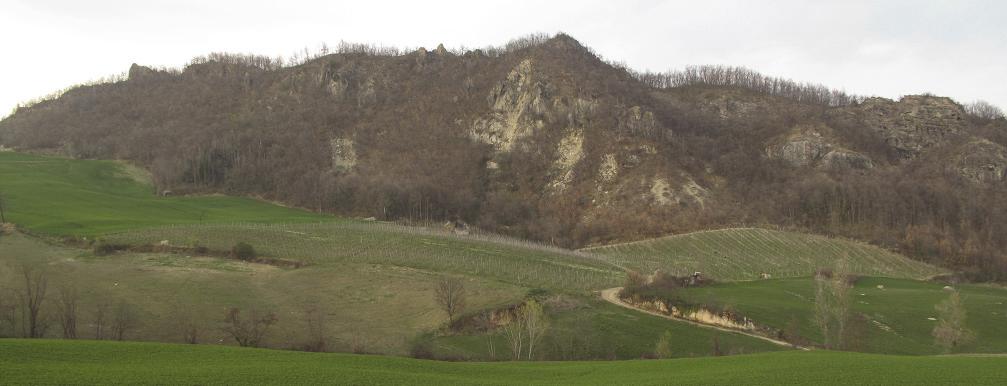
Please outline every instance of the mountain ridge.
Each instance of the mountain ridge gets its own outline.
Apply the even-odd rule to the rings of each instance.
[[[1007,131],[1004,120],[978,117],[951,99],[926,95],[894,99],[853,97],[777,80],[739,69],[708,66],[679,77],[635,73],[607,63],[567,34],[533,38],[500,52],[431,50],[384,55],[366,51],[324,55],[287,68],[263,57],[218,54],[196,61],[180,72],[162,71],[133,64],[125,81],[73,89],[58,98],[22,108],[0,122],[0,144],[20,150],[48,150],[71,157],[127,159],[150,170],[158,192],[216,192],[255,195],[322,212],[417,221],[464,221],[489,230],[571,247],[631,240],[714,227],[764,223],[856,238],[900,250],[919,259],[972,272],[976,277],[997,278],[1006,271],[1004,242],[993,236],[1007,221],[1007,205],[1004,201]]]

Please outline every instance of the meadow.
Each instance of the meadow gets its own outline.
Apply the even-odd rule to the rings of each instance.
[[[865,277],[858,280],[852,290],[852,312],[863,315],[866,319],[858,328],[853,348],[859,351],[880,353],[924,355],[941,353],[931,334],[937,315],[935,305],[949,297],[949,291],[943,289],[945,284],[891,278]],[[783,329],[792,323],[798,326],[801,337],[820,344],[822,340],[820,332],[813,323],[814,309],[814,283],[812,278],[789,278],[769,280],[725,283],[718,283],[711,286],[681,289],[677,293],[683,300],[698,304],[711,304],[730,308],[754,320],[760,325]],[[985,285],[957,285],[967,311],[966,326],[975,332],[976,338],[973,342],[958,348],[956,352],[987,353],[1007,352],[1007,289]]]
[[[0,365],[5,383],[22,384],[251,384],[307,384],[336,383],[340,384],[425,385],[605,385],[622,384],[645,385],[770,385],[793,384],[838,385],[936,385],[951,384],[974,385],[999,385],[1007,383],[1007,356],[956,356],[910,357],[837,352],[788,352],[706,358],[607,362],[577,362],[453,363],[378,356],[292,352],[212,346],[201,346],[143,343],[121,343],[88,341],[0,340]]]
[[[585,249],[583,251],[602,256],[611,263],[647,274],[660,270],[677,275],[688,275],[697,271],[717,280],[758,280],[764,272],[776,278],[811,276],[817,269],[833,267],[840,258],[846,260],[852,272],[872,276],[925,279],[945,271],[930,265],[912,260],[893,252],[861,242],[799,233],[753,228],[739,228],[697,232],[627,243]]]
[[[253,199],[215,195],[209,196],[157,196],[145,171],[121,162],[97,160],[78,160],[0,151],[0,195],[3,201],[7,221],[33,232],[50,235],[89,237],[111,232],[170,224],[214,223],[219,222],[253,222],[257,223],[339,221],[337,218],[281,206]]]

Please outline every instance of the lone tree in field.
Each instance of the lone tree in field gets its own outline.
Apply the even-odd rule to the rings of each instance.
[[[6,220],[4,210],[4,197],[2,193],[0,193],[0,224],[2,224],[6,223]],[[0,234],[2,234],[2,230],[0,230]]]
[[[966,327],[966,309],[965,309],[958,291],[955,291],[950,294],[949,298],[935,306],[938,313],[938,321],[932,332],[935,339],[935,343],[942,347],[946,353],[950,353],[959,346],[969,343],[976,338],[974,332]]]
[[[226,324],[223,330],[234,338],[241,347],[259,347],[263,340],[269,327],[277,322],[277,317],[272,313],[268,313],[261,315],[257,312],[253,310],[247,318],[243,318],[240,309],[231,307],[226,313],[224,321]]]
[[[850,303],[851,281],[846,261],[840,260],[832,272],[824,270],[817,272],[815,278],[815,322],[822,332],[825,347],[831,349],[843,348],[847,332],[847,326],[850,319]]]
[[[439,306],[447,313],[449,323],[454,316],[462,312],[465,306],[465,298],[466,294],[463,282],[458,279],[445,277],[440,280],[435,290],[435,299]]]
[[[20,305],[20,313],[23,319],[22,328],[22,335],[29,338],[41,338],[45,333],[48,326],[47,322],[41,314],[41,308],[45,298],[48,280],[45,272],[38,268],[27,265],[22,265],[21,270],[24,281],[24,287],[18,293],[18,298]]]

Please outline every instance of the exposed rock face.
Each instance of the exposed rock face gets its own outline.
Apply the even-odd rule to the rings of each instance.
[[[797,126],[787,136],[766,148],[766,153],[769,158],[782,159],[795,166],[802,167],[812,166],[822,168],[853,169],[869,169],[874,167],[873,160],[859,153],[845,149],[833,144],[822,133],[832,131],[828,128],[819,126]]]
[[[1007,149],[1000,145],[983,139],[969,142],[960,148],[953,161],[952,167],[957,173],[973,183],[982,185],[1002,182],[1005,178],[1005,170],[1007,170]]]
[[[342,171],[347,171],[351,169],[356,165],[358,160],[353,140],[348,138],[332,138],[330,143],[332,154],[332,165],[334,169]]]
[[[554,162],[553,169],[550,174],[554,177],[549,185],[550,189],[556,192],[561,192],[565,191],[574,178],[574,168],[579,161],[584,158],[583,143],[584,138],[582,130],[574,130],[559,142],[557,149],[558,159]]]
[[[157,72],[149,67],[141,66],[133,62],[128,71],[128,79],[133,81],[141,79],[147,76],[155,75]]]
[[[950,137],[958,134],[963,130],[965,123],[964,119],[965,113],[962,107],[949,98],[917,95],[904,97],[898,102],[882,98],[870,98],[859,107],[865,112],[864,122],[883,135],[888,145],[898,150],[904,159],[914,158],[927,149],[947,142]]]
[[[472,139],[493,145],[499,151],[509,151],[516,141],[531,134],[537,129],[544,126],[543,115],[546,111],[549,100],[548,84],[535,78],[533,72],[533,64],[531,60],[524,60],[508,74],[507,78],[501,82],[493,89],[488,97],[488,101],[492,111],[489,117],[477,119],[474,123],[471,133]]]
[[[598,179],[602,182],[609,182],[614,180],[618,177],[619,171],[619,165],[617,160],[615,154],[610,153],[604,155],[598,171]]]
[[[655,133],[663,131],[655,118],[653,112],[645,110],[639,106],[633,106],[626,110],[620,118],[619,122],[620,128],[634,134],[652,135]]]
[[[828,152],[821,158],[820,167],[835,169],[871,169],[875,166],[873,161],[868,157],[862,154],[847,150],[837,149]]]
[[[697,183],[692,179],[683,175],[681,184],[676,187],[666,178],[654,178],[649,191],[654,203],[660,206],[677,205],[685,206],[694,205],[705,207],[705,202],[709,195],[708,190]]]

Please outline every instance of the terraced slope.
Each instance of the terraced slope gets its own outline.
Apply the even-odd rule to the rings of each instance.
[[[721,280],[750,280],[759,278],[765,272],[773,277],[791,277],[810,276],[817,268],[833,266],[836,259],[847,258],[853,272],[865,275],[902,278],[925,278],[941,273],[941,269],[909,259],[898,254],[860,242],[791,232],[776,231],[757,228],[742,228],[697,232],[629,243],[590,248],[583,251],[603,256],[607,260],[622,267],[646,273],[661,270],[683,276],[698,271],[710,277]]]
[[[817,351],[811,352],[790,352],[710,358],[605,362],[452,363],[389,357],[336,354],[320,354],[220,347],[86,341],[0,340],[0,369],[7,384],[214,384],[326,384],[439,385],[607,385],[620,384],[643,385],[771,385],[794,384],[837,385],[935,385],[939,384],[1000,385],[1007,383],[1007,357],[970,357],[966,356],[910,357]]]

